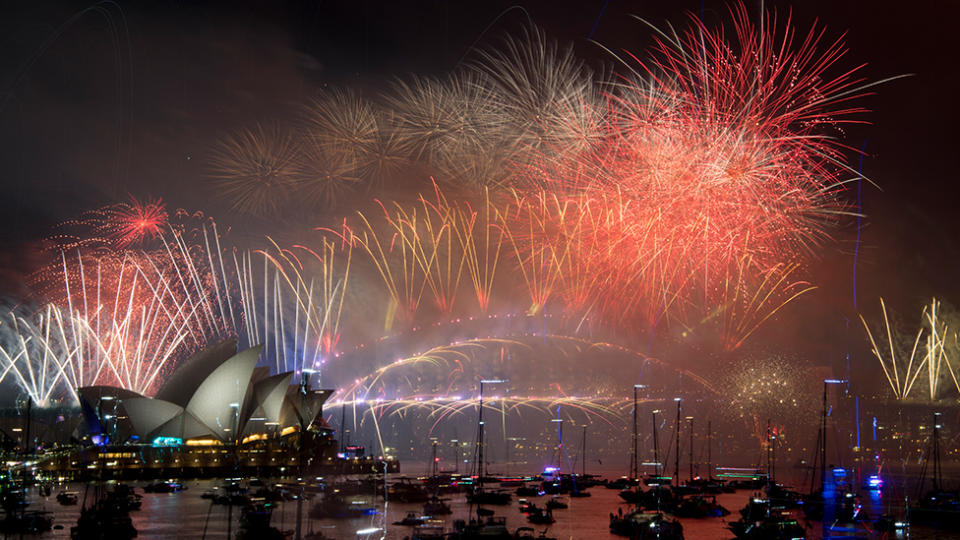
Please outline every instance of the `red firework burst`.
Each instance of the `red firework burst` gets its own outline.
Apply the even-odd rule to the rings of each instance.
[[[121,203],[112,207],[107,211],[105,220],[102,226],[106,236],[117,248],[124,249],[132,247],[159,236],[162,230],[168,223],[168,215],[162,200],[148,198],[141,202],[131,195],[129,203]]]
[[[590,278],[567,289],[574,298],[591,301],[595,308],[627,320],[641,314],[654,321],[665,311],[713,311],[750,291],[766,290],[771,272],[794,267],[816,254],[848,207],[841,194],[852,171],[847,162],[848,149],[840,140],[843,126],[864,110],[850,102],[867,91],[855,68],[831,74],[846,51],[841,41],[824,42],[822,28],[797,36],[788,16],[785,24],[769,14],[758,30],[742,3],[732,9],[733,37],[707,27],[695,15],[687,33],[662,33],[646,61],[629,53],[623,63],[633,72],[609,92],[596,144],[559,155],[543,154],[526,172],[532,189],[524,190],[532,211],[543,221],[538,238],[527,238],[532,250],[547,241],[567,279],[571,273]],[[543,189],[557,200],[550,205],[535,204]],[[734,281],[740,293],[729,290]]]

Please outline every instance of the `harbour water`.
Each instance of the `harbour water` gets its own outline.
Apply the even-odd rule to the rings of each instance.
[[[223,482],[213,480],[184,481],[188,489],[177,493],[144,493],[142,509],[130,513],[140,538],[174,539],[195,538],[224,539],[236,534],[240,520],[240,509],[216,504],[201,497],[203,492]],[[590,498],[565,498],[570,508],[554,511],[556,522],[549,526],[530,525],[519,510],[516,496],[510,506],[492,507],[499,516],[505,516],[510,530],[529,525],[538,533],[545,531],[548,536],[563,539],[603,539],[622,538],[609,534],[608,527],[610,513],[616,513],[619,507],[626,513],[632,508],[619,499],[617,490],[595,487]],[[406,516],[408,512],[421,513],[421,505],[387,502],[385,513],[383,499],[378,499],[377,506],[381,513],[354,519],[307,519],[310,500],[304,503],[303,532],[322,531],[327,537],[343,540],[382,538],[392,540],[402,540],[411,533],[412,528],[393,524]],[[863,510],[870,518],[855,526],[825,528],[824,524],[815,522],[807,523],[807,538],[910,538],[918,540],[943,540],[960,538],[960,532],[929,529],[914,525],[908,533],[878,533],[873,531],[872,521],[881,514],[891,509],[891,504],[882,498],[880,492],[865,492],[862,496]],[[727,528],[727,523],[739,517],[738,510],[744,506],[752,494],[748,490],[718,495],[716,501],[731,511],[731,515],[724,518],[682,519],[684,535],[687,540],[710,540],[734,538]],[[53,511],[55,529],[42,537],[69,537],[70,527],[76,524],[81,506],[60,506],[55,499],[58,488],[48,497],[40,497],[35,489],[31,490],[31,510]],[[279,503],[273,514],[272,525],[282,530],[291,531],[295,528],[296,501]],[[470,511],[464,497],[462,493],[449,499],[454,514],[446,518],[448,529],[455,519],[466,519]],[[67,487],[80,493],[82,505],[84,494],[93,497],[94,485],[76,484]],[[545,497],[529,498],[541,506],[547,501]],[[375,533],[357,534],[368,529],[380,529]],[[135,484],[139,493],[144,484]]]

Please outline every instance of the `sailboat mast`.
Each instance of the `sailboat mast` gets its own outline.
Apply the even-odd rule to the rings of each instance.
[[[341,420],[340,424],[341,428],[340,439],[340,451],[341,453],[345,452],[345,446],[347,443],[345,439],[346,435],[346,426],[345,421],[346,405],[342,403],[341,399]]]
[[[823,394],[820,433],[820,465],[821,493],[825,491],[826,451],[827,419],[827,383],[825,380]]]
[[[775,484],[774,451],[773,440],[773,434],[771,428],[771,420],[768,418],[766,430],[766,441],[767,467],[768,481]]]
[[[635,479],[639,477],[638,444],[638,395],[639,385],[635,385],[634,388],[633,413],[633,427],[632,431],[633,441],[633,451],[631,461],[631,466],[630,477]]]
[[[680,398],[675,398],[677,402],[677,408],[675,442],[675,459],[674,480],[679,483],[679,466],[680,444],[680,433],[681,411]]]
[[[586,433],[587,429],[586,426],[583,426],[583,431],[581,453],[581,457],[582,465],[581,476],[585,478],[586,472]]]
[[[694,423],[693,425],[694,420],[693,417],[689,417],[689,478],[692,483],[694,476],[694,461],[693,457],[694,435]]]
[[[557,474],[559,475],[562,468],[563,456],[564,451],[562,435],[563,421],[562,419],[554,419],[558,426],[558,430],[557,432],[558,436],[557,455],[557,464],[556,462]]]
[[[708,420],[707,433],[707,449],[708,471],[708,477],[711,482],[713,479],[712,472],[713,474],[712,449],[712,422]]]
[[[479,400],[477,445],[475,456],[476,466],[478,474],[478,486],[482,489],[483,484],[483,478],[484,474],[483,469],[484,455],[483,457],[484,435],[483,406],[483,384],[481,381]]]
[[[934,413],[934,427],[933,454],[934,458],[933,481],[933,488],[935,492],[939,492],[941,484],[942,474],[940,459],[940,426],[941,428],[940,419],[941,413]]]
[[[659,458],[658,439],[657,435],[656,414],[656,410],[652,414],[653,439],[654,445],[654,456],[655,476],[660,476],[660,467]]]

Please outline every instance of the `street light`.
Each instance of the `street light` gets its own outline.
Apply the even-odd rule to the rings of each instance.
[[[632,478],[637,479],[639,478],[639,466],[638,443],[638,391],[641,389],[646,388],[646,385],[636,384],[634,385],[633,402],[633,450],[631,462],[632,471],[631,472]]]
[[[826,455],[827,415],[827,404],[828,406],[827,395],[828,385],[835,384],[846,384],[848,381],[841,379],[825,379],[822,400],[822,404],[821,419],[819,429],[820,432],[818,437],[820,442],[819,453],[821,485],[821,495],[825,490]]]
[[[301,386],[300,388],[301,400],[298,463],[298,476],[303,478],[303,459],[305,451],[305,432],[314,418],[307,421],[306,416],[306,397],[310,390],[310,375],[317,371],[307,368],[301,369]],[[300,487],[300,492],[297,498],[295,537],[298,540],[302,539],[302,502],[304,498],[304,489],[302,481],[297,483]]]
[[[478,473],[479,485],[482,490],[483,478],[483,446],[484,432],[483,409],[483,390],[485,384],[498,384],[507,382],[507,379],[480,379],[479,395],[478,426],[477,445],[475,455],[475,463]]]

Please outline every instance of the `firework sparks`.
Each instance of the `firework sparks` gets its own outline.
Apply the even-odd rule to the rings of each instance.
[[[860,317],[870,343],[872,352],[879,363],[892,392],[897,400],[907,399],[921,374],[926,373],[929,400],[934,400],[941,396],[941,384],[947,373],[959,393],[960,383],[947,352],[949,331],[949,327],[942,317],[941,303],[935,298],[922,309],[920,326],[910,345],[906,335],[898,330],[890,321],[884,300],[881,297],[880,301],[883,318],[882,330],[887,342],[885,347],[880,347],[864,316]],[[922,342],[924,347],[920,348]],[[908,348],[910,353],[906,354]]]
[[[251,130],[244,130],[223,139],[214,148],[210,158],[210,177],[219,194],[237,211],[259,215],[276,213],[284,199],[289,196],[296,183],[296,162],[298,146],[293,136],[277,127],[258,126]]]

